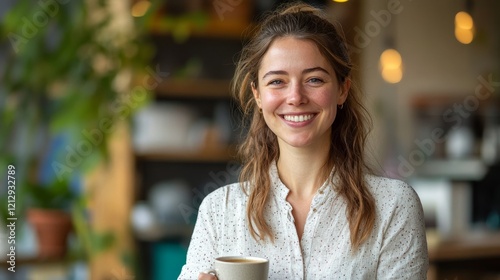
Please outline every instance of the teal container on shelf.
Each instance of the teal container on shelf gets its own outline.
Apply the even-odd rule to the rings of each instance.
[[[172,242],[164,242],[160,243],[156,243],[153,247],[153,259],[152,257],[153,263],[152,268],[153,276],[152,280],[176,280],[180,273],[182,268],[186,261],[187,247],[183,244]]]

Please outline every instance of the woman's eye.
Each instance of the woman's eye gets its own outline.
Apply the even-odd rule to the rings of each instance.
[[[318,78],[312,78],[308,80],[308,82],[315,83],[315,84],[322,83],[323,83],[323,80]]]
[[[281,80],[273,80],[269,82],[268,85],[279,85],[283,83]]]

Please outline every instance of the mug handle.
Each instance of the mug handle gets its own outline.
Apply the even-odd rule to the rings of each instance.
[[[211,274],[215,276],[217,276],[216,271],[214,269],[210,269],[210,270],[203,271],[203,273],[207,274]]]

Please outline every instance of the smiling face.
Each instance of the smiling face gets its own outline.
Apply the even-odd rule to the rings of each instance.
[[[262,113],[267,125],[277,136],[279,145],[289,145],[295,147],[310,147],[316,145],[320,145],[326,149],[329,148],[331,128],[337,112],[337,106],[345,102],[350,84],[348,78],[341,86],[337,80],[334,70],[328,61],[320,52],[315,43],[309,40],[287,37],[283,37],[274,40],[263,57],[258,72],[258,85],[252,89],[257,105],[262,109]]]

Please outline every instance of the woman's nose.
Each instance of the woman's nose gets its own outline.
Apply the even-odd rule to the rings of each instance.
[[[307,103],[307,96],[305,91],[303,87],[298,83],[292,83],[290,87],[288,88],[287,99],[287,103],[290,105],[298,106],[299,105]]]

